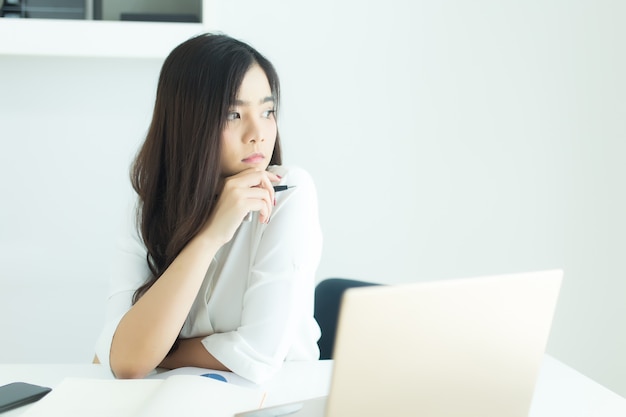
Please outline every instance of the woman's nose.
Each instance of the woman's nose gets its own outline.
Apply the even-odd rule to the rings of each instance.
[[[260,120],[249,120],[246,126],[245,133],[243,139],[246,143],[251,142],[261,142],[265,140]]]

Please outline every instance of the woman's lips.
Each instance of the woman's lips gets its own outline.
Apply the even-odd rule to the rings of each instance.
[[[264,155],[259,153],[255,153],[243,159],[242,162],[246,163],[250,163],[252,164],[262,162],[264,159]]]

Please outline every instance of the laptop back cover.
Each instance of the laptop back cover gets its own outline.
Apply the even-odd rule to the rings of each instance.
[[[325,417],[366,416],[429,416],[527,417],[549,333],[562,278],[562,270],[439,281],[400,285],[350,289],[344,295],[334,352],[334,369]]]

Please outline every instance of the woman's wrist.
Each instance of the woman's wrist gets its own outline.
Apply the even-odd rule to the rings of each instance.
[[[188,246],[197,246],[204,253],[215,253],[227,242],[221,242],[215,235],[211,234],[209,230],[204,229],[191,239]]]

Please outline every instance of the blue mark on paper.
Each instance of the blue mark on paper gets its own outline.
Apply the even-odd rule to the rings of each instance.
[[[228,382],[227,379],[223,376],[219,374],[213,373],[205,373],[207,374],[203,374],[200,376],[211,378],[220,381],[224,382]]]

